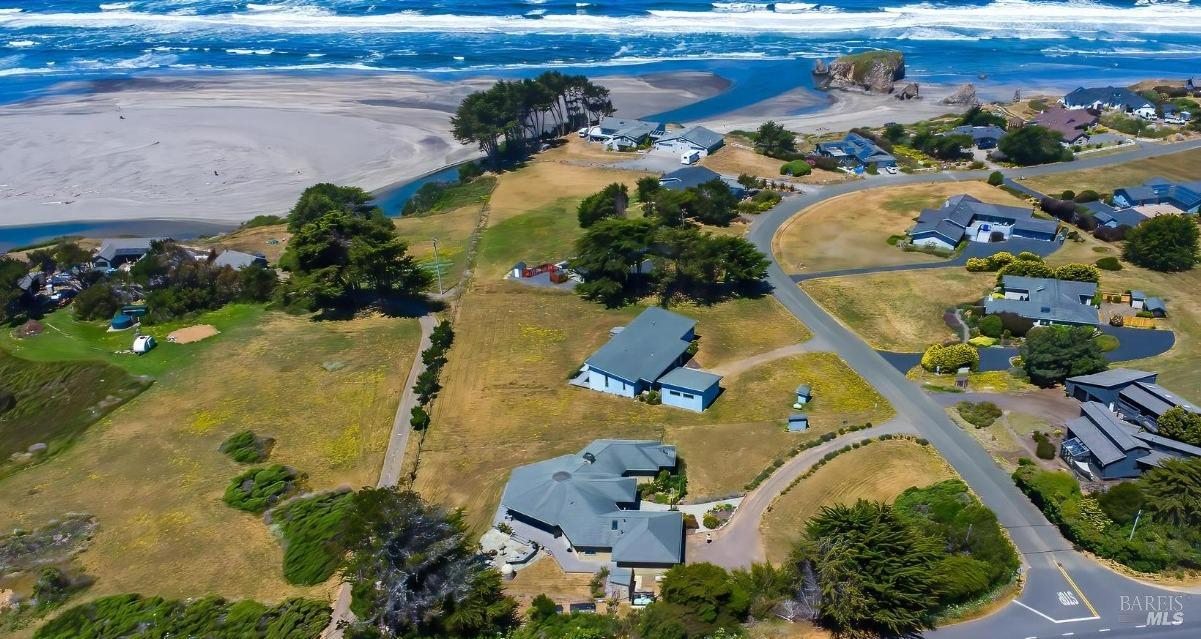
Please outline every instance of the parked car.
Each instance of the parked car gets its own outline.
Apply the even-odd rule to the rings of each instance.
[[[895,166],[888,166],[884,168],[886,172],[891,175],[896,175],[899,171],[897,167]]]

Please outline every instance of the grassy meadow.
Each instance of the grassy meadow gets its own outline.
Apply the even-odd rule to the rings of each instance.
[[[891,502],[908,487],[924,487],[957,476],[932,447],[905,440],[878,441],[839,455],[775,500],[760,525],[768,560],[775,564],[784,561],[803,530],[807,520],[818,513],[822,507],[838,504],[849,504],[861,499]]]
[[[773,251],[787,273],[811,273],[850,268],[931,262],[940,258],[921,252],[905,252],[888,245],[889,236],[904,234],[913,224],[922,209],[939,207],[950,195],[969,194],[984,202],[1025,207],[1026,202],[1004,191],[977,181],[965,181],[876,188],[836,197],[815,205],[782,226],[773,240]]]
[[[804,291],[874,348],[893,351],[912,352],[924,351],[930,344],[956,338],[956,333],[943,322],[943,310],[961,303],[980,300],[995,281],[995,273],[970,273],[960,266],[936,269],[862,275],[806,280],[800,285]]]
[[[307,473],[306,489],[374,484],[387,442],[399,393],[416,349],[419,332],[415,320],[378,317],[323,323],[249,307],[230,307],[218,337],[187,346],[166,344],[126,366],[156,375],[155,385],[83,432],[74,445],[49,461],[0,480],[0,503],[9,504],[0,515],[0,528],[34,528],[68,512],[88,512],[99,518],[99,531],[79,561],[96,582],[84,595],[89,598],[128,591],[182,598],[208,594],[275,602],[294,595],[324,596],[329,587],[298,588],[285,583],[281,571],[282,549],[259,517],[229,508],[220,499],[229,479],[244,469],[216,449],[227,436],[247,428],[277,440],[269,462],[289,465]],[[66,317],[56,317],[53,324],[64,331],[50,330],[20,345],[23,356],[34,352],[48,358],[85,357],[103,346],[82,340],[93,327],[70,327]]]

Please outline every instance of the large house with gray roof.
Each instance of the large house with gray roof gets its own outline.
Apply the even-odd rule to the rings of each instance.
[[[660,138],[665,132],[664,124],[633,119],[610,117],[603,117],[597,125],[587,130],[587,136],[590,141],[603,142],[607,148],[621,150],[635,149]]]
[[[852,132],[846,135],[842,141],[822,142],[817,144],[818,154],[835,159],[843,166],[854,167],[874,165],[880,168],[895,166],[896,161],[895,157],[882,149],[874,142],[856,133]]]
[[[666,134],[655,143],[654,148],[684,154],[697,153],[700,157],[704,157],[714,152],[724,145],[724,136],[703,126],[694,126],[683,130]]]
[[[652,390],[660,391],[663,404],[700,412],[707,408],[720,392],[720,376],[702,371],[683,367],[695,336],[695,320],[652,306],[645,310],[628,325],[615,330],[611,339],[586,360],[581,374],[582,384],[593,390],[631,398]]]
[[[1194,214],[1201,210],[1201,181],[1183,182],[1174,182],[1161,178],[1155,178],[1139,186],[1119,188],[1114,190],[1113,201],[1116,206],[1127,207],[1167,204],[1184,213]]]
[[[114,238],[103,240],[101,246],[93,256],[92,263],[94,268],[104,269],[115,268],[124,263],[135,262],[149,252],[151,243],[159,238]]]
[[[940,208],[921,210],[916,224],[908,233],[914,245],[943,250],[952,250],[964,239],[976,242],[1004,241],[1014,237],[1050,241],[1056,240],[1058,232],[1058,222],[1033,217],[1032,209],[985,203],[969,195],[963,194],[949,197]]]
[[[1158,419],[1167,411],[1178,406],[1190,412],[1201,413],[1201,408],[1165,388],[1157,383],[1157,373],[1127,368],[1116,368],[1089,375],[1071,377],[1065,380],[1065,389],[1068,395],[1083,402],[1096,402],[1119,414],[1125,419],[1154,433],[1158,433]]]
[[[1000,127],[992,125],[982,126],[962,125],[951,129],[949,133],[953,135],[966,135],[972,138],[972,144],[977,148],[984,150],[996,148],[1001,137],[1005,135],[1006,131]]]
[[[1166,459],[1197,457],[1201,456],[1201,448],[1163,437],[1126,421],[1102,404],[1092,401],[1081,404],[1081,416],[1067,422],[1065,438],[1061,446],[1061,456],[1077,470],[1090,476],[1107,480],[1137,477],[1146,469],[1157,465]]]
[[[1060,99],[1060,103],[1069,109],[1077,109],[1081,108],[1097,110],[1104,109],[1118,110],[1135,114],[1146,119],[1154,119],[1156,115],[1156,109],[1153,103],[1137,93],[1127,88],[1109,86],[1107,87],[1087,88],[1081,87],[1074,90]]]
[[[1002,298],[986,298],[984,307],[987,314],[1011,313],[1030,321],[1035,325],[1061,324],[1066,325],[1096,325],[1100,323],[1099,309],[1092,304],[1097,288],[1096,283],[1006,275],[1002,277]]]
[[[501,508],[506,517],[551,534],[565,537],[577,557],[601,563],[611,562],[622,568],[668,567],[683,562],[683,520],[680,511],[639,511],[638,477],[653,477],[662,470],[675,470],[677,463],[676,447],[655,441],[615,440],[595,440],[577,454],[570,454],[515,468],[502,494]]]

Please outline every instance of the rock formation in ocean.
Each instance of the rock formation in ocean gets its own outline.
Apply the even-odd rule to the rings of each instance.
[[[899,100],[905,100],[918,99],[920,96],[919,84],[915,82],[910,82],[894,95]]]
[[[815,61],[814,66],[812,73],[819,76],[824,76],[829,74],[829,68],[825,61],[819,58]]]
[[[904,54],[898,51],[884,50],[875,50],[839,57],[827,66],[823,63],[815,65],[814,74],[823,75],[818,72],[824,68],[826,79],[823,86],[838,88],[856,88],[875,93],[893,93],[894,82],[904,77]]]
[[[957,88],[957,89],[941,101],[944,104],[951,105],[972,106],[979,103],[976,92],[975,86],[971,83],[965,83]]]

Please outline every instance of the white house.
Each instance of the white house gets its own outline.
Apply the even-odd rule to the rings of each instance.
[[[585,361],[586,386],[592,390],[632,398],[650,390],[660,390],[663,403],[700,412],[708,407],[720,392],[720,376],[696,370],[683,368],[687,353],[695,337],[695,320],[653,306],[644,311],[628,325],[616,331],[610,340]]]

